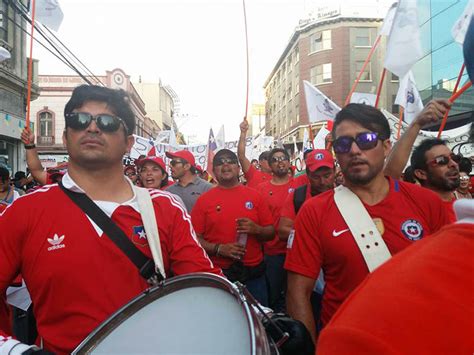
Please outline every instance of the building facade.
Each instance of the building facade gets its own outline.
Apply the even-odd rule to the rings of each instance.
[[[454,42],[451,32],[454,24],[461,15],[469,0],[448,0],[444,1],[434,0],[418,0],[418,11],[420,26],[420,32],[423,55],[413,69],[418,89],[424,104],[434,98],[448,98],[452,95],[461,67],[464,62],[462,48],[458,43]],[[474,91],[471,87],[456,101],[451,110],[446,129],[454,128],[473,120],[474,98]],[[467,73],[463,73],[459,87],[468,80]],[[432,125],[432,129],[437,130],[440,125]]]
[[[0,0],[0,46],[10,52],[11,58],[0,62],[0,165],[7,167],[12,173],[21,170],[25,171],[26,165],[25,155],[20,138],[20,134],[26,123],[27,73],[26,34],[21,30],[26,27],[26,22],[20,15],[10,1]],[[33,82],[31,99],[34,100],[38,97],[37,72],[38,63],[35,59],[33,67]],[[16,6],[26,6],[27,1],[15,1]]]
[[[52,166],[67,160],[67,153],[62,141],[62,135],[65,127],[64,114],[64,109],[65,105],[70,98],[75,87],[86,84],[84,80],[79,76],[69,75],[41,75],[38,77],[40,92],[40,96],[31,106],[31,120],[35,122],[35,128],[36,142],[42,162],[45,167]],[[131,82],[129,77],[122,69],[115,69],[104,74],[106,75],[87,79],[94,83],[99,84],[99,80],[104,86],[115,89],[121,89],[127,92],[130,97],[130,103],[136,118],[136,123],[135,134],[147,138],[155,138],[160,130],[158,124],[147,115],[144,102]]]
[[[386,9],[381,10],[379,16],[375,13],[369,13],[367,18],[363,12],[336,6],[333,10],[323,9],[313,18],[301,21],[264,85],[266,100],[266,134],[281,139],[285,143],[293,143],[293,136],[299,142],[303,137],[303,131],[309,124],[303,85],[303,80],[309,81],[337,104],[342,107],[352,85],[360,71],[377,37]],[[362,76],[356,92],[376,94],[382,71],[385,49],[385,39],[383,38]],[[393,102],[398,89],[398,77],[388,74],[384,82],[378,106],[393,111]],[[311,126],[315,135],[323,123],[316,123]]]

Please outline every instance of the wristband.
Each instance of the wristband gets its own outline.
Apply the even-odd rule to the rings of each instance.
[[[25,144],[24,146],[26,150],[27,148],[27,150],[36,148],[36,146],[33,142],[33,144]]]

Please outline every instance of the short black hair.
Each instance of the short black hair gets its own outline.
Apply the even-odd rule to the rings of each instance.
[[[265,151],[261,153],[258,158],[259,161],[266,160],[268,160],[268,156],[270,152],[271,151]]]
[[[214,166],[217,161],[217,160],[224,156],[230,157],[238,162],[238,159],[236,154],[230,150],[228,149],[220,149],[215,155],[213,159],[213,164]]]
[[[442,145],[446,146],[446,142],[444,140],[436,138],[426,138],[416,147],[414,149],[410,161],[411,167],[415,170],[419,169],[422,170],[427,170],[427,163],[425,153],[431,149],[435,146]]]
[[[469,158],[463,157],[462,157],[459,163],[459,171],[461,172],[465,172],[468,176],[471,172],[472,170],[472,164]]]
[[[117,90],[95,85],[82,85],[75,88],[70,99],[65,106],[64,111],[65,116],[73,112],[73,110],[82,107],[86,101],[93,101],[104,102],[113,112],[117,116],[123,120],[127,128],[127,134],[129,135],[133,134],[135,127],[135,116],[130,105],[130,99],[127,93],[123,90]]]
[[[416,178],[414,174],[414,171],[412,166],[407,166],[403,173],[403,181],[411,183],[416,183]]]
[[[275,148],[270,151],[267,160],[270,164],[273,157],[276,153],[280,152],[284,154],[289,161],[290,159],[289,153],[284,149],[282,148]]]
[[[305,149],[303,155],[303,159],[305,160],[308,154],[312,152],[314,150],[311,148],[307,149]]]
[[[10,174],[9,170],[5,168],[2,166],[0,166],[0,179],[3,183],[10,179]]]
[[[351,103],[346,106],[340,111],[337,114],[335,118],[332,133],[333,137],[335,137],[335,132],[338,125],[347,120],[352,121],[369,130],[378,133],[380,139],[384,140],[390,138],[391,133],[388,121],[381,111],[372,106],[363,104]]]

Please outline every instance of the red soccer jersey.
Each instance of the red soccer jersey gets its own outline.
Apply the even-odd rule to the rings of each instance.
[[[474,312],[473,302],[474,292],[472,285],[474,269],[472,259],[474,252],[473,224],[453,224],[443,228],[431,238],[422,241],[400,253],[372,273],[349,297],[322,332],[318,344],[318,354],[325,355],[362,354],[367,355],[390,354],[428,354],[432,355],[457,354],[471,354],[474,348],[473,328]]]
[[[257,188],[260,183],[266,182],[271,180],[272,176],[271,174],[267,173],[261,171],[256,169],[251,163],[249,169],[244,175],[247,181],[247,186],[253,188]]]
[[[57,354],[69,353],[95,328],[113,313],[147,288],[148,284],[139,274],[138,269],[130,260],[112,241],[93,225],[83,211],[66,196],[57,185],[51,185],[19,198],[0,215],[0,291],[4,295],[7,287],[18,273],[22,274],[32,298],[39,335],[44,341],[45,348]],[[176,199],[169,193],[157,190],[150,190],[158,225],[164,265],[167,273],[177,275],[195,272],[211,272],[220,274],[220,270],[214,267],[197,240],[190,217]],[[112,219],[144,254],[151,256],[140,215],[131,204],[120,205],[109,202],[101,203],[107,205]]]
[[[277,231],[280,217],[280,213],[288,194],[294,191],[295,187],[294,179],[290,179],[288,183],[281,185],[276,185],[269,181],[258,186],[258,190],[269,204],[271,213],[272,213],[273,223],[276,231]],[[273,240],[265,243],[264,248],[265,255],[278,255],[286,253],[286,241],[282,241],[278,238],[278,234],[276,232]]]
[[[292,191],[287,197],[281,210],[280,217],[284,217],[292,220],[293,222],[296,218],[295,207],[294,201],[294,197],[295,191]],[[311,198],[311,187],[309,183],[308,182],[306,189],[305,202]]]
[[[317,280],[320,268],[324,271],[326,285],[323,298],[322,317],[323,324],[327,323],[340,305],[368,274],[368,269],[361,253],[334,201],[334,189],[317,196],[306,202],[299,212],[295,222],[295,236],[291,247],[288,251],[285,266],[288,270]],[[372,206],[364,205],[380,231],[387,246],[392,255],[407,247],[413,242],[433,233],[449,222],[445,209],[441,200],[434,192],[413,184],[393,180],[389,178],[390,187],[388,195],[381,202]]]
[[[448,216],[449,221],[453,224],[456,220],[456,216],[454,210],[453,205],[456,200],[454,199],[451,201],[443,201],[444,208],[446,209],[446,212]]]
[[[267,203],[256,190],[240,185],[230,189],[225,189],[218,186],[203,194],[197,201],[192,211],[192,221],[196,232],[203,235],[204,239],[212,243],[218,243],[223,244],[236,242],[236,219],[241,218],[248,218],[262,226],[267,226],[272,224],[272,217]],[[246,251],[243,260],[244,265],[251,266],[256,266],[263,260],[262,245],[254,235],[249,235],[247,240]],[[225,269],[230,267],[233,261],[227,258],[211,256],[211,260],[220,267]]]

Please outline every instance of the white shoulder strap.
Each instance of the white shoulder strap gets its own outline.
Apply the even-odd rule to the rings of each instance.
[[[146,234],[155,265],[157,269],[165,279],[166,275],[163,260],[159,233],[154,210],[149,191],[147,189],[134,186],[133,188],[137,197],[139,207]]]
[[[337,206],[352,234],[361,252],[370,272],[392,257],[386,245],[372,219],[364,206],[358,197],[351,190],[341,184],[335,190],[334,199]]]

